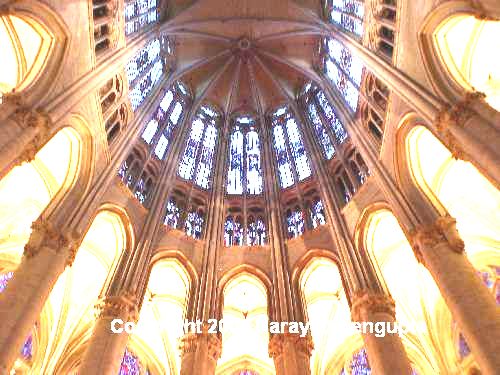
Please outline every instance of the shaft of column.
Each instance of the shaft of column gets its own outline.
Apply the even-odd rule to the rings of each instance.
[[[113,327],[123,329],[123,324],[129,322],[137,323],[138,317],[138,306],[137,301],[133,295],[122,294],[121,296],[106,298],[99,307],[100,313],[96,321],[93,332],[84,357],[78,371],[82,375],[92,375],[96,374],[105,375],[115,375],[119,372],[120,366],[129,337],[125,330],[120,333],[113,333],[112,328],[115,323],[114,319],[120,319],[119,325]]]
[[[373,333],[367,333],[363,335],[363,338],[368,355],[371,369],[375,375],[395,374],[408,375],[412,374],[412,368],[401,339],[396,330],[396,333],[386,333],[383,337],[378,337]],[[386,328],[390,325],[391,329],[396,325],[395,312],[395,304],[391,297],[381,294],[377,294],[369,293],[358,293],[353,299],[353,304],[351,310],[352,316],[352,320],[361,324],[368,322],[374,325],[379,324],[384,324]]]
[[[73,262],[76,253],[77,243],[70,235],[60,232],[48,223],[39,220],[33,224],[33,230],[29,242],[26,246],[23,259],[3,293],[0,294],[0,373],[8,374],[15,361],[19,357],[22,346],[26,338],[32,329],[40,314],[51,291],[64,269]]]
[[[180,375],[211,375],[215,374],[217,362],[220,357],[222,349],[222,341],[218,335],[207,332],[207,325],[204,325],[202,329],[203,333],[189,333],[182,337],[180,341],[179,348],[181,352],[181,368]]]
[[[447,103],[437,97],[404,73],[389,64],[380,57],[360,44],[352,36],[336,31],[335,37],[361,59],[364,65],[388,86],[393,93],[397,95],[425,119],[431,130],[442,137],[444,141],[459,144],[464,149],[462,155],[467,156],[467,160],[473,163],[498,185],[500,184],[500,147],[495,147],[500,139],[500,128],[489,119],[485,119],[474,110],[476,101],[484,101],[484,95],[479,93],[469,93],[465,95],[462,101],[455,103]],[[329,26],[332,30],[336,30],[334,26]],[[454,148],[448,144],[448,148]]]
[[[312,338],[310,336],[300,337],[295,334],[285,333],[286,334],[273,335],[270,340],[269,345],[269,355],[274,360],[276,372],[276,375],[311,375],[310,364],[310,359],[313,348]]]
[[[483,373],[487,375],[496,375],[500,366],[500,309],[496,304],[495,299],[479,277],[477,272],[467,258],[464,252],[464,244],[458,233],[454,219],[448,216],[438,218],[434,224],[418,228],[411,235],[411,243],[417,258],[426,266],[437,284],[444,299],[454,318],[457,322]]]

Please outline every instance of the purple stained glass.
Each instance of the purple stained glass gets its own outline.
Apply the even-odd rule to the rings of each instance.
[[[125,7],[125,33],[127,37],[141,30],[146,26],[155,23],[158,19],[157,0],[135,0],[133,1],[126,2]]]
[[[353,375],[371,375],[371,369],[368,362],[368,358],[365,349],[361,349],[359,352],[353,355],[350,365],[351,373]]]
[[[341,144],[347,139],[348,135],[344,127],[338,118],[335,114],[331,105],[323,91],[318,90],[316,97],[323,112],[325,116],[328,120],[333,131],[335,135],[335,139],[337,144]]]
[[[458,344],[459,348],[459,354],[461,358],[464,358],[468,356],[471,352],[471,351],[463,335],[460,332],[459,336],[459,340]]]
[[[307,109],[309,119],[313,125],[316,136],[317,141],[322,147],[324,155],[326,159],[331,159],[335,154],[335,150],[327,133],[314,102],[310,102]]]
[[[361,37],[363,33],[364,2],[354,0],[328,0],[327,5],[328,3],[330,21],[340,26],[345,30],[353,33],[359,37]]]
[[[298,207],[293,211],[289,210],[287,214],[287,222],[288,234],[289,238],[296,238],[304,233],[305,226],[304,217],[302,212]]]
[[[322,201],[318,199],[312,204],[311,208],[311,212],[310,212],[313,228],[316,228],[321,225],[325,225],[326,223],[324,209]]]
[[[9,280],[13,277],[13,272],[8,272],[4,274],[0,274],[0,293],[2,293],[5,289]]]
[[[126,349],[124,354],[120,368],[119,375],[140,375],[141,371],[140,372],[141,368],[140,363],[138,357],[136,356],[127,349]]]
[[[22,357],[27,360],[29,360],[32,358],[33,352],[33,338],[32,334],[30,334],[25,342],[21,351]]]

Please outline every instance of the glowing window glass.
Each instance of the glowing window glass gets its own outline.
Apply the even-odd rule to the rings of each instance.
[[[143,139],[146,143],[151,144],[152,140],[156,133],[158,129],[158,123],[157,121],[153,119],[147,124],[146,128],[143,133],[142,136]]]

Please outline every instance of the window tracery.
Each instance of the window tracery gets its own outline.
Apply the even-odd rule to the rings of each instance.
[[[162,36],[152,40],[131,59],[127,64],[125,69],[129,85],[129,97],[133,111],[136,111],[150,94],[167,69],[166,57],[172,53],[169,38]]]
[[[179,88],[185,86],[178,81],[165,93],[151,120],[147,124],[141,136],[142,140],[151,147],[155,156],[160,160],[164,160],[168,152],[176,130],[178,125],[184,117],[185,110],[190,104],[190,97]]]
[[[289,108],[285,106],[273,112],[271,120],[272,122],[272,128],[273,142],[280,185],[283,189],[291,186],[296,183],[304,180],[312,175],[309,159],[304,144],[301,132],[297,121],[294,115]]]
[[[178,175],[185,180],[193,182],[198,186],[204,189],[209,189],[211,184],[212,170],[216,150],[218,131],[221,119],[221,115],[206,105],[199,109],[192,123],[190,133],[187,140],[185,149],[178,170]]]
[[[229,150],[229,163],[228,167],[227,194],[240,195],[245,193],[251,195],[258,195],[262,193],[263,189],[263,181],[261,165],[261,149],[259,135],[255,123],[255,119],[247,115],[248,116],[239,116],[235,118],[230,139]]]
[[[352,0],[327,0],[325,3],[327,16],[330,22],[331,22],[354,34],[359,37],[362,37],[364,29],[363,24],[363,20],[365,11],[364,6],[364,1]]]
[[[264,246],[266,243],[266,228],[263,217],[259,217],[255,220],[252,215],[248,217],[247,236],[247,246]]]
[[[183,230],[186,234],[186,235],[195,239],[202,239],[205,220],[205,205],[202,200],[194,196],[184,193],[183,189],[175,187],[171,193],[166,205],[166,212],[164,220],[165,225],[173,229]]]
[[[204,213],[201,209],[195,210],[193,209],[189,212],[188,212],[185,224],[184,229],[187,235],[195,239],[201,239],[202,237],[203,228],[205,219],[204,218]]]
[[[134,150],[123,163],[118,172],[118,175],[126,186],[128,187],[138,201],[144,206],[148,206],[149,202],[155,183],[157,174],[153,167],[148,164],[138,150]]]
[[[147,375],[150,373],[141,362],[139,358],[133,353],[126,348],[120,367],[119,375]]]
[[[312,225],[313,228],[317,228],[318,226],[325,225],[326,221],[324,209],[322,201],[318,197],[314,199],[314,200],[310,206],[310,213]]]
[[[300,236],[304,233],[305,229],[305,222],[303,213],[302,209],[297,206],[294,210],[289,209],[286,214],[287,222],[288,238],[292,239]]]
[[[130,0],[125,2],[125,8],[124,12],[125,20],[125,35],[128,37],[142,30],[145,30],[148,26],[157,22],[159,18],[158,0]]]

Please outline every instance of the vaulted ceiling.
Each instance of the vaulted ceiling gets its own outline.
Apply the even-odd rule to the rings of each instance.
[[[162,30],[175,40],[177,61],[173,76],[190,85],[197,99],[215,104],[226,113],[245,111],[265,112],[295,97],[297,92],[307,81],[320,79],[314,68],[318,55],[320,37],[329,33],[327,25],[320,18],[320,1],[308,2],[299,2],[288,0],[201,0],[193,3],[182,1],[173,2],[168,21],[162,24]]]

